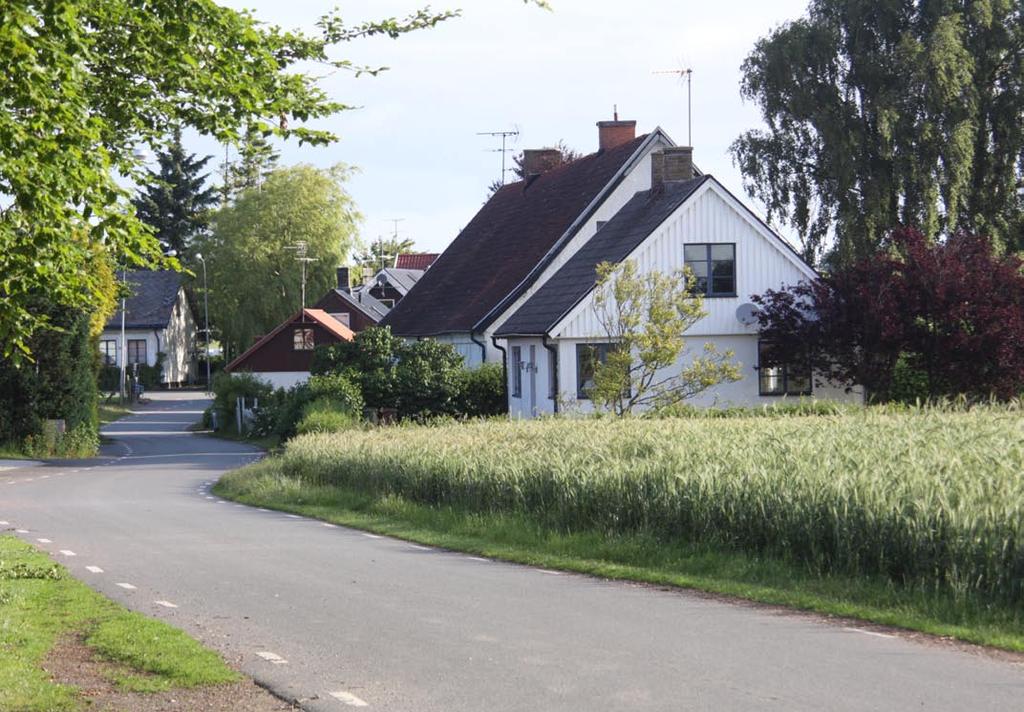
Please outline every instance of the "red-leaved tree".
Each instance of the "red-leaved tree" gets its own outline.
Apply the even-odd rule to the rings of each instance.
[[[901,229],[891,233],[879,254],[823,276],[819,280],[756,295],[762,337],[774,345],[768,360],[782,362],[810,361],[816,370],[833,383],[862,384],[875,401],[891,398],[898,362],[916,371],[929,397],[965,394],[971,397],[1008,399],[1024,394],[1024,273],[1021,259],[1013,255],[997,255],[987,238],[961,234],[940,243],[930,240],[917,230]]]

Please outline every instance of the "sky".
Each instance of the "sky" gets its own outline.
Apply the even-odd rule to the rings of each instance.
[[[687,143],[686,85],[677,77],[653,72],[692,67],[694,163],[742,196],[742,180],[729,155],[729,145],[744,131],[762,125],[757,107],[739,96],[740,66],[759,38],[804,12],[807,0],[728,0],[717,2],[673,0],[550,0],[552,12],[515,0],[434,0],[434,10],[461,8],[463,16],[398,39],[373,38],[338,47],[333,56],[390,69],[375,77],[313,69],[324,76],[320,84],[333,99],[358,107],[316,124],[337,133],[341,140],[328,147],[301,147],[295,142],[278,143],[282,164],[307,163],[322,167],[344,162],[359,170],[346,186],[364,216],[360,237],[367,242],[392,234],[397,224],[400,237],[413,239],[421,251],[441,251],[485,202],[488,185],[500,176],[500,140],[478,132],[519,130],[509,145],[516,151],[553,145],[560,140],[583,154],[597,150],[597,121],[611,118],[616,105],[620,119],[636,119],[638,134],[661,126],[680,145]],[[316,20],[340,2],[345,22],[405,15],[422,5],[415,0],[219,0],[223,5],[250,10],[259,21],[313,31]],[[191,151],[219,156],[210,165],[222,160],[223,150],[210,140],[194,136],[188,141]]]

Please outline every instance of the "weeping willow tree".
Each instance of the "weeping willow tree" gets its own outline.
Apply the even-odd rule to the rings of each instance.
[[[1009,0],[952,1],[878,0],[812,0],[805,17],[784,25],[759,41],[743,65],[742,95],[758,104],[768,129],[745,132],[732,146],[733,157],[744,176],[746,189],[765,204],[771,218],[792,226],[801,237],[805,257],[814,262],[826,256],[838,263],[873,253],[886,233],[897,225],[915,225],[931,236],[963,231],[991,236],[1003,249],[1024,249],[1021,233],[1024,211],[1021,194],[1024,151],[1024,30],[1020,3]]]

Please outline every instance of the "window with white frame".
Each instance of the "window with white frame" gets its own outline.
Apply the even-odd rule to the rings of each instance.
[[[116,365],[117,361],[117,341],[113,339],[105,339],[100,341],[100,351],[102,359],[104,365]]]
[[[294,330],[293,335],[293,350],[300,351],[310,351],[315,348],[314,331],[312,328],[299,328]]]
[[[143,339],[131,339],[127,341],[127,364],[147,364],[147,342]]]

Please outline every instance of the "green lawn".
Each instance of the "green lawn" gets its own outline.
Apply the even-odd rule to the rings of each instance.
[[[0,536],[0,709],[24,712],[52,712],[84,709],[87,703],[75,688],[54,683],[42,666],[45,657],[57,642],[69,636],[78,636],[101,658],[110,662],[109,674],[120,689],[150,692],[234,682],[241,678],[214,652],[206,649],[184,633],[164,623],[133,612],[101,596],[73,578],[45,554],[11,536]]]
[[[280,455],[227,475],[215,488],[220,495],[251,504],[287,510],[431,544],[515,561],[612,577],[681,586],[824,613],[852,617],[1024,652],[1024,480],[1024,425],[1016,408],[988,408],[967,412],[939,409],[901,412],[870,410],[806,417],[681,418],[664,420],[560,420],[407,426],[295,438]]]
[[[130,407],[121,405],[116,403],[104,403],[99,406],[99,416],[100,424],[103,425],[113,422],[131,413]]]

